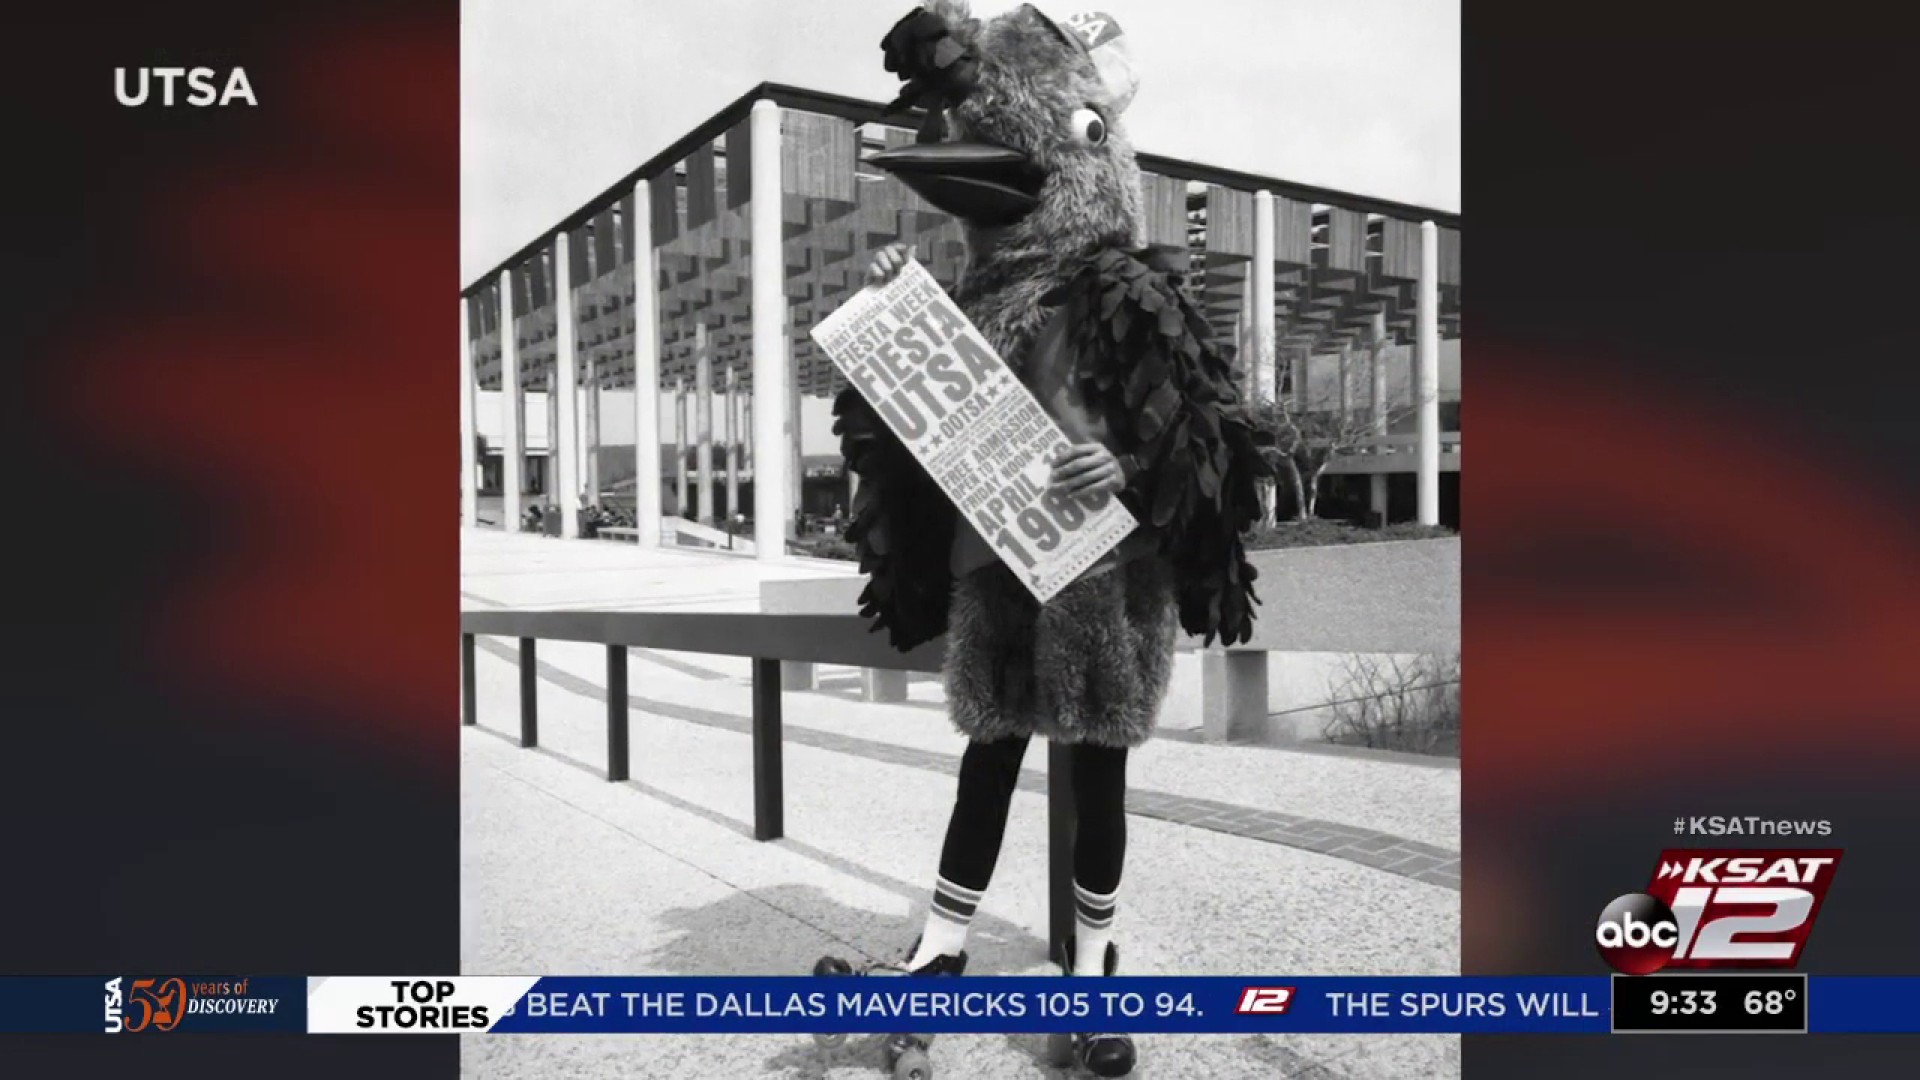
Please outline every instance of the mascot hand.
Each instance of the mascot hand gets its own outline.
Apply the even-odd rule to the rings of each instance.
[[[1075,496],[1084,494],[1117,493],[1124,488],[1126,479],[1122,466],[1113,453],[1100,443],[1090,442],[1072,446],[1056,459],[1050,479],[1053,487],[1066,495]]]
[[[888,245],[875,254],[869,264],[867,274],[867,285],[872,286],[883,285],[890,281],[904,268],[908,261],[916,253],[916,245],[896,242]]]

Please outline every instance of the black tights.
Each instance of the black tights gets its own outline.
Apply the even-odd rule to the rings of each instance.
[[[970,890],[986,891],[1002,844],[1011,796],[1015,790],[1029,737],[1018,736],[992,742],[970,742],[963,756],[959,774],[958,793],[944,843],[939,872],[944,879]],[[1105,895],[1117,891],[1122,872],[1126,845],[1125,802],[1127,749],[1080,744],[1069,746],[1077,824],[1074,848],[1074,879],[1082,888]]]

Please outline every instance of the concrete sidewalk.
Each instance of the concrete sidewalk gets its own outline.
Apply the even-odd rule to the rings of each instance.
[[[703,553],[642,548],[630,543],[596,540],[566,541],[529,534],[509,534],[487,529],[461,529],[463,606],[497,606],[544,609],[758,611],[759,584],[766,580],[851,575],[855,567],[843,561],[793,558],[775,564],[724,552]]]
[[[745,666],[718,657],[634,653],[631,783],[609,784],[596,774],[604,759],[603,654],[593,647],[542,647],[541,750],[517,749],[516,664],[493,647],[478,655],[480,728],[463,732],[463,969],[472,973],[625,974],[788,974],[805,972],[819,955],[879,956],[904,947],[917,931],[934,871],[961,740],[946,726],[933,684],[916,683],[909,704],[870,705],[825,692],[787,694],[787,840],[752,841]],[[1128,868],[1117,929],[1130,973],[1427,974],[1457,971],[1458,771],[1402,763],[1158,740],[1135,756]],[[751,561],[517,537],[480,538],[463,579],[464,605],[656,607],[751,610],[763,573],[820,575],[818,566],[765,568]],[[793,1036],[532,1038],[464,1038],[465,1074],[486,1077],[869,1077],[881,1075],[877,1042],[857,1037],[830,1055]],[[1451,1037],[1141,1037],[1141,1077],[1456,1077],[1459,1043]],[[1046,835],[1041,751],[1032,751],[997,874],[969,943],[977,972],[1015,974],[1044,971]],[[931,1052],[941,1078],[1048,1077],[1039,1037],[944,1036]]]

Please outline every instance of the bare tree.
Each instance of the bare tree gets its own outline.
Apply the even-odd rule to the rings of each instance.
[[[1320,479],[1335,459],[1365,452],[1397,422],[1414,411],[1404,390],[1409,378],[1404,365],[1391,363],[1396,353],[1382,344],[1366,350],[1344,350],[1340,356],[1336,378],[1318,385],[1308,382],[1305,352],[1296,355],[1293,362],[1294,390],[1256,408],[1256,421],[1271,438],[1272,446],[1266,452],[1276,471],[1287,479],[1295,496],[1296,520],[1314,518]]]
[[[1323,726],[1323,736],[1332,742],[1422,753],[1443,752],[1458,755],[1461,726],[1460,686],[1461,668],[1459,655],[1433,655],[1347,654],[1341,658],[1341,670],[1327,683],[1330,709]]]

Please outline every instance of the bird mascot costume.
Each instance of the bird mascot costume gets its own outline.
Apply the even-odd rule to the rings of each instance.
[[[918,141],[868,159],[964,225],[969,258],[952,298],[1065,430],[1073,445],[1053,465],[1053,489],[1091,504],[1117,496],[1141,524],[1127,539],[1046,603],[1039,605],[855,389],[842,391],[834,406],[842,453],[861,480],[848,533],[867,577],[860,610],[902,650],[947,635],[944,678],[952,723],[968,738],[925,930],[896,971],[925,976],[963,972],[967,928],[990,882],[1025,750],[1034,734],[1068,747],[1077,824],[1073,853],[1077,932],[1058,962],[1071,975],[1111,975],[1119,964],[1113,929],[1125,848],[1125,780],[1128,752],[1151,738],[1180,631],[1237,644],[1251,637],[1255,571],[1246,561],[1240,535],[1258,519],[1263,466],[1228,363],[1210,346],[1206,322],[1181,289],[1187,251],[1171,259],[1145,246],[1140,172],[1121,120],[1136,87],[1124,40],[1111,17],[1095,14],[1056,23],[1029,4],[986,21],[973,17],[962,0],[933,0],[900,20],[882,41],[886,68],[906,83],[892,108],[926,110]],[[1136,1049],[1126,1035],[1088,1033],[1072,1037],[1076,1063],[1098,1076],[1123,1076],[1132,1070]],[[884,281],[906,263],[898,244],[875,257],[869,276]]]

